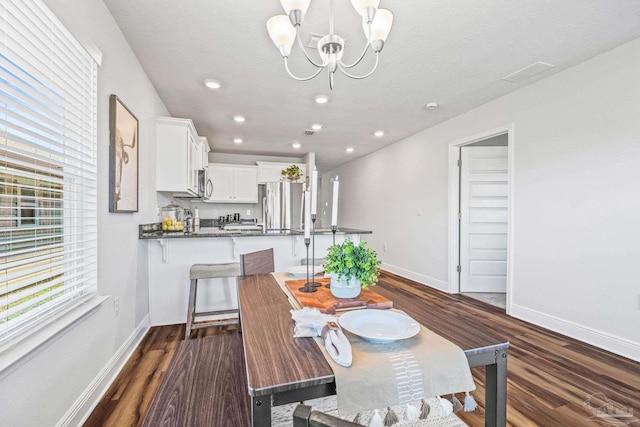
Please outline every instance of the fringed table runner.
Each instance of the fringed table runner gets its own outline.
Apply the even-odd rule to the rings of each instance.
[[[422,326],[420,331],[415,337],[383,344],[372,343],[344,330],[352,346],[353,362],[351,367],[343,367],[334,362],[327,352],[321,338],[314,338],[331,366],[335,375],[338,404],[338,408],[341,413],[354,413],[417,401],[421,399],[461,392],[469,392],[476,389],[466,356],[460,347]],[[288,293],[284,282],[287,278],[286,274],[274,273],[274,277],[288,297],[294,308],[299,309],[295,303],[295,299]]]
[[[315,339],[333,370],[335,377],[339,412],[352,413],[412,402],[425,398],[448,395],[458,392],[469,392],[476,389],[465,354],[459,347],[422,326],[420,332],[414,337],[385,344],[371,343],[345,331],[352,347],[353,363],[349,368],[343,367],[334,362],[326,351],[320,337]]]

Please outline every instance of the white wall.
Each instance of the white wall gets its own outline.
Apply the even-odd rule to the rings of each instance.
[[[99,294],[112,296],[99,310],[66,332],[54,342],[43,347],[40,352],[22,363],[19,367],[0,379],[0,426],[54,426],[113,361],[115,357],[122,356],[118,352],[144,331],[148,323],[148,289],[146,265],[146,247],[138,244],[138,224],[156,221],[155,178],[154,116],[169,114],[149,81],[102,0],[45,0],[45,2],[72,33],[81,40],[89,40],[102,51],[103,59],[98,76],[98,284]],[[109,145],[108,112],[109,94],[117,94],[138,118],[140,124],[139,181],[139,212],[135,214],[108,214],[108,149]],[[115,318],[112,297],[120,297],[120,316]]]
[[[447,289],[447,211],[448,207],[447,148],[449,143],[513,123],[515,128],[514,142],[513,217],[513,315],[554,329],[640,361],[640,290],[637,265],[640,258],[640,200],[638,189],[640,178],[640,44],[638,39],[574,67],[505,96],[328,173],[326,177],[340,175],[341,225],[372,229],[375,233],[368,239],[391,270],[442,289]],[[424,216],[416,216],[416,208],[422,208]]]

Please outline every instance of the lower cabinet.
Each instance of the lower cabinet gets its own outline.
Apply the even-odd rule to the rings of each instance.
[[[258,203],[258,176],[257,166],[252,166],[221,164],[211,163],[209,166],[209,177],[213,186],[213,190],[208,202],[223,203]]]

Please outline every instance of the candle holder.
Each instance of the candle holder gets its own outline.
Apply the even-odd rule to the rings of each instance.
[[[306,274],[307,280],[304,286],[300,288],[299,289],[300,292],[307,293],[312,293],[317,291],[316,287],[314,286],[313,286],[312,282],[309,282],[309,251],[310,239],[305,237],[304,241],[306,248],[307,269]]]
[[[311,232],[312,244],[312,270],[314,273],[311,278],[311,285],[315,287],[319,287],[322,285],[319,283],[314,281],[313,279],[315,276],[315,226],[317,215],[315,214],[311,214],[312,228]],[[309,260],[307,256],[307,274],[309,270]],[[307,281],[309,281],[309,277],[307,277]]]
[[[331,230],[333,238],[333,245],[335,245],[335,237],[337,230],[337,225],[332,225],[331,228]],[[330,289],[330,283],[328,284],[326,284],[325,287],[326,288]]]

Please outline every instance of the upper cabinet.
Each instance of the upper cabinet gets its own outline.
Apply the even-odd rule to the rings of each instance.
[[[271,162],[267,162],[257,161],[258,169],[258,183],[263,184],[267,182],[274,182],[281,181],[282,177],[281,172],[282,170],[287,168],[293,164],[297,165],[300,169],[302,174],[301,182],[304,182],[306,175],[306,165],[301,163],[293,163]]]
[[[157,117],[156,122],[156,190],[170,192],[177,196],[198,196],[198,171],[204,169],[203,160],[203,152],[209,148],[208,144],[204,144],[198,135],[192,121],[188,119]]]
[[[255,166],[235,165],[211,163],[209,166],[208,174],[213,186],[213,190],[208,202],[225,203],[258,203],[258,185],[257,178],[259,169]]]

